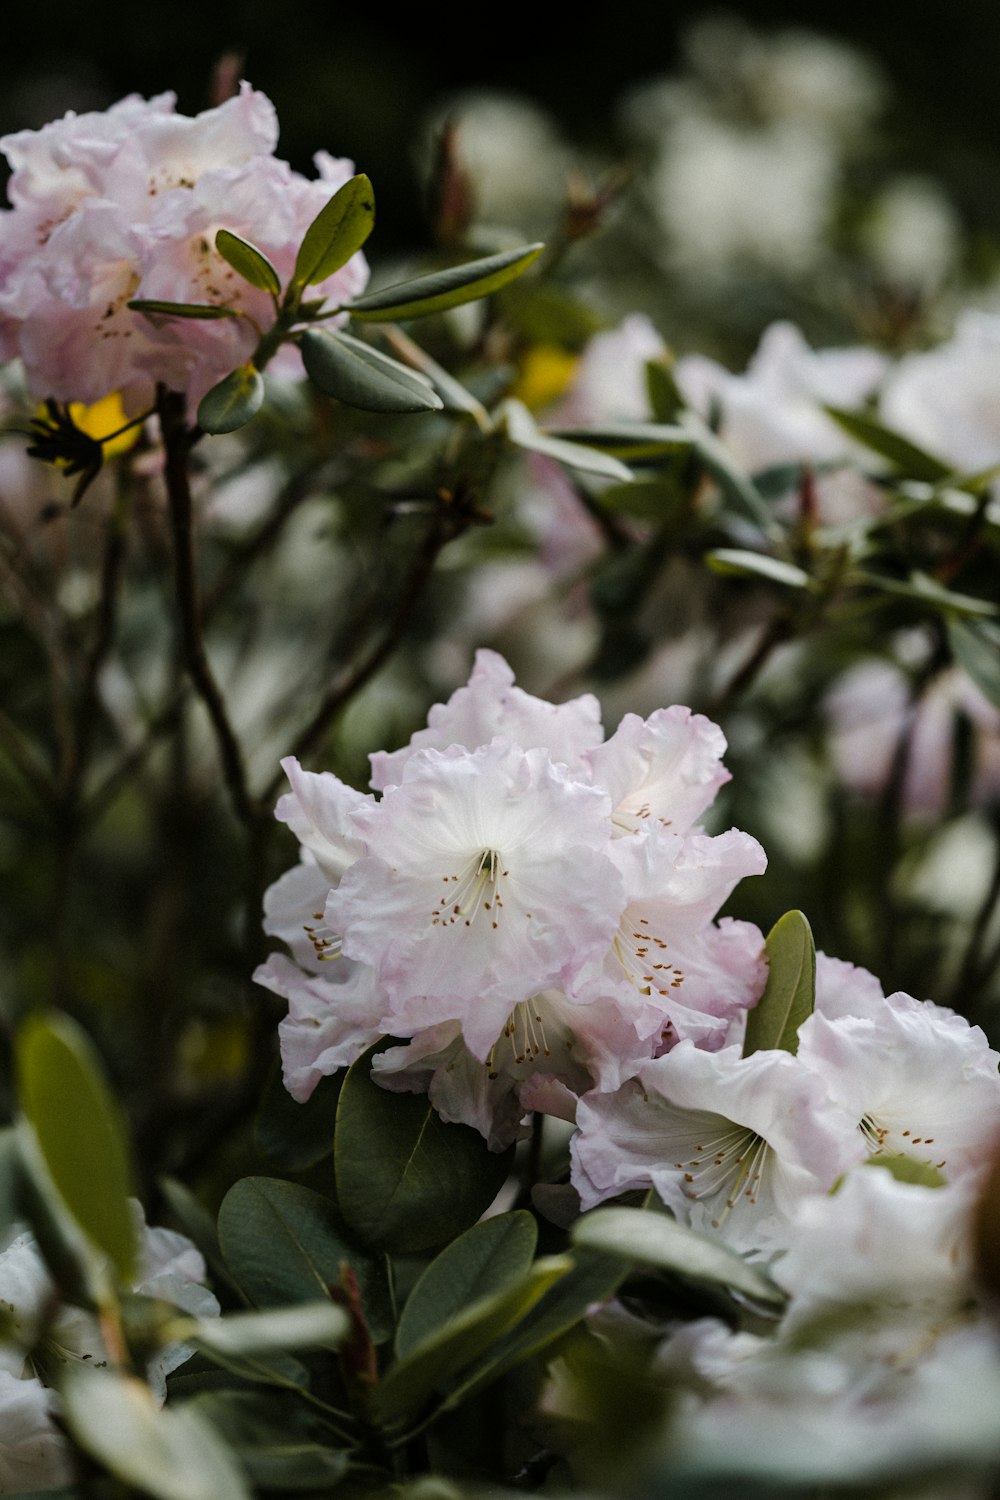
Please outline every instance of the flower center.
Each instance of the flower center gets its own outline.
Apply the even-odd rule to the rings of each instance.
[[[501,882],[510,876],[499,851],[486,847],[476,853],[460,873],[442,877],[445,888],[442,899],[432,912],[432,926],[450,926],[460,922],[469,928],[480,912],[486,913],[493,929],[497,928],[504,903],[500,893]]]
[[[770,1147],[766,1140],[746,1127],[725,1122],[728,1126],[715,1138],[695,1145],[695,1156],[687,1162],[674,1162],[675,1169],[683,1173],[683,1193],[693,1201],[710,1199],[723,1200],[722,1210],[711,1220],[712,1228],[719,1229],[741,1198],[751,1206],[757,1202]]]
[[[859,1123],[859,1129],[871,1156],[877,1156],[884,1153],[893,1154],[914,1155],[920,1160],[930,1161],[934,1153],[914,1152],[913,1148],[927,1148],[935,1145],[935,1138],[915,1135],[910,1129],[900,1131],[895,1143],[889,1140],[892,1130],[891,1126],[879,1123],[872,1115],[866,1114]],[[946,1158],[932,1164],[941,1171],[947,1166]]]
[[[528,1061],[534,1062],[541,1056],[549,1057],[551,1053],[545,1029],[539,996],[516,1004],[506,1022],[501,1036],[491,1049],[487,1061],[489,1079],[497,1079],[497,1049],[508,1043],[514,1064],[521,1065]]]
[[[684,977],[682,972],[666,959],[667,943],[650,929],[649,919],[642,917],[636,919],[626,908],[613,941],[613,950],[627,978],[643,996],[648,996],[654,990],[664,997],[681,985]]]

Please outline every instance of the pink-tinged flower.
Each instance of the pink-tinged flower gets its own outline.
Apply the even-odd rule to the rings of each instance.
[[[169,93],[146,102],[132,96],[102,114],[68,115],[40,130],[18,132],[0,142],[13,168],[8,192],[12,208],[0,214],[0,358],[23,357],[30,385],[37,395],[91,403],[118,389],[132,410],[148,404],[159,381],[193,400],[252,354],[258,337],[250,318],[266,328],[275,316],[270,297],[239,278],[213,247],[218,228],[228,228],[259,246],[287,280],[306,227],[352,171],[351,164],[318,154],[318,180],[306,180],[274,156],[278,127],[271,101],[244,84],[238,96],[193,118],[177,115]],[[136,298],[225,304],[248,316],[204,322],[172,320],[156,327],[126,304]],[[360,253],[315,290],[340,302],[363,291],[368,269]],[[301,366],[290,348],[276,362],[295,373]]]
[[[619,1066],[637,1055],[636,1038],[653,1044],[644,1050],[650,1057],[685,1036],[714,1049],[725,1044],[732,1020],[756,1002],[766,980],[760,931],[746,923],[718,930],[711,921],[742,877],[762,873],[767,861],[757,840],[735,829],[714,838],[699,833],[681,837],[656,822],[642,833],[613,840],[609,855],[621,873],[626,901],[612,943],[602,957],[584,966],[568,988],[572,999],[591,1003],[607,1016],[617,1013],[631,1025],[634,1036],[630,1047],[621,1036],[615,1049]],[[620,1079],[602,1076],[602,1087],[615,1087]]]
[[[498,653],[482,648],[476,652],[473,670],[468,683],[456,690],[445,704],[435,704],[428,713],[428,728],[416,731],[408,745],[395,752],[375,752],[370,758],[372,767],[371,786],[380,791],[401,781],[404,766],[416,751],[461,746],[470,751],[483,747],[500,736],[524,749],[545,748],[552,761],[578,770],[585,753],[600,744],[602,737],[599,703],[590,693],[564,704],[553,704],[531,695],[514,685],[514,672]]]
[[[1000,1056],[990,1048],[985,1034],[952,1011],[896,993],[872,1016],[843,1015],[835,1020],[816,1012],[800,1027],[799,1061],[815,1072],[838,1105],[852,1117],[865,1150],[873,1156],[904,1154],[938,1167],[950,1180],[986,1166],[991,1159],[1000,1122]]]
[[[1000,318],[996,314],[969,310],[959,319],[952,339],[929,351],[911,354],[900,360],[886,382],[880,405],[880,420],[954,466],[958,472],[973,473],[994,465],[1000,458]]]
[[[830,956],[820,951],[816,956],[816,980],[815,1011],[831,1020],[844,1016],[860,1016],[873,1018],[879,1014],[885,1005],[885,995],[881,984],[876,977],[864,968]]]
[[[284,955],[274,954],[254,971],[253,980],[289,1002],[289,1014],[278,1025],[283,1082],[290,1095],[300,1103],[309,1099],[321,1077],[328,1076],[353,1063],[383,1033],[379,1023],[380,1009],[371,970],[345,959],[323,966],[323,974],[307,974]]]
[[[293,790],[280,798],[275,810],[275,817],[289,826],[313,859],[330,886],[334,885],[345,871],[363,852],[364,848],[353,827],[352,815],[375,805],[372,796],[354,791],[331,772],[313,773],[304,771],[294,757],[286,757],[281,763]]]
[[[971,1258],[969,1238],[970,1194],[961,1187],[929,1187],[895,1180],[891,1172],[863,1165],[853,1168],[833,1194],[807,1199],[801,1206],[789,1248],[774,1269],[775,1278],[792,1296],[784,1329],[790,1333],[837,1305],[872,1304],[897,1319],[902,1308],[926,1308],[928,1303],[957,1307],[967,1300]]]
[[[661,1057],[638,1068],[635,1077],[616,1094],[591,1094],[582,1099],[577,1112],[578,1132],[573,1141],[573,1179],[585,1209],[629,1189],[654,1187],[668,1207],[693,1228],[716,1231],[739,1250],[771,1250],[786,1245],[797,1206],[808,1194],[825,1192],[859,1154],[848,1117],[831,1103],[819,1078],[786,1051],[760,1051],[744,1059],[735,1045],[710,1054],[686,1040]]]
[[[633,714],[626,714],[612,737],[589,752],[586,758],[595,783],[605,788],[612,799],[614,827],[622,833],[633,833],[650,821],[670,827],[675,833],[685,833],[712,803],[719,788],[731,778],[720,760],[726,749],[725,735],[713,722],[678,705],[655,711],[646,721]]]
[[[514,1006],[543,989],[564,984],[587,961],[610,944],[622,910],[621,878],[608,856],[610,806],[606,794],[571,777],[540,748],[526,750],[498,739],[482,749],[417,750],[406,762],[399,785],[388,786],[379,804],[353,813],[352,823],[368,852],[346,871],[326,903],[326,919],[346,955],[371,965],[385,998],[387,1017],[404,1032],[457,1019],[472,1053],[486,1060]]]

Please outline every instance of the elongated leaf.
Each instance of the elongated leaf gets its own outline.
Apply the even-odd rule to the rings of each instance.
[[[439,1246],[473,1224],[491,1204],[508,1174],[513,1152],[492,1153],[479,1133],[468,1126],[445,1123],[423,1095],[392,1093],[379,1087],[370,1076],[372,1056],[380,1044],[353,1063],[342,1088],[338,1110],[334,1156],[339,1207],[351,1228],[368,1244],[394,1253],[416,1252]]]
[[[745,1057],[759,1050],[774,1049],[797,1053],[798,1029],[813,1011],[815,1002],[815,948],[809,923],[799,910],[786,912],[775,924],[765,941],[765,952],[768,962],[768,979],[758,1005],[749,1012],[743,1053]]]
[[[17,1042],[18,1089],[21,1106],[30,1121],[48,1172],[67,1209],[92,1242],[108,1256],[122,1282],[130,1281],[136,1265],[135,1235],[128,1195],[131,1174],[124,1128],[115,1102],[106,1083],[99,1057],[83,1031],[65,1016],[35,1016],[22,1029]]]
[[[353,407],[384,413],[406,413],[441,410],[443,403],[425,377],[359,340],[339,331],[308,329],[301,335],[300,348],[307,373],[321,391]]]
[[[885,458],[908,477],[933,483],[947,478],[954,472],[950,466],[902,436],[885,427],[868,413],[847,410],[833,405],[823,408],[843,430],[863,445]]]
[[[948,623],[949,640],[954,657],[991,704],[1000,710],[1000,627],[984,622],[971,623],[952,619]]]
[[[99,1307],[114,1304],[115,1292],[112,1263],[79,1224],[53,1180],[34,1129],[26,1119],[21,1119],[16,1127],[19,1164],[18,1183],[18,1217],[26,1218],[38,1243],[44,1260],[65,1297],[79,1305]]]
[[[568,427],[549,430],[548,435],[563,440],[582,443],[632,463],[658,458],[682,448],[691,448],[693,444],[692,435],[680,426],[637,422],[586,428]]]
[[[216,234],[215,245],[219,253],[249,284],[276,297],[280,295],[281,288],[280,279],[274,266],[263,252],[249,242],[229,230],[221,229]]]
[[[767,536],[774,540],[784,537],[782,530],[750,477],[741,470],[731,455],[705,422],[693,412],[685,411],[678,416],[678,423],[690,436],[694,447],[705,468],[716,481],[720,488],[751,521]]]
[[[250,1500],[250,1492],[235,1461],[222,1439],[191,1406],[160,1410],[149,1387],[141,1380],[104,1371],[69,1368],[61,1389],[67,1425],[82,1449],[119,1479],[160,1500]]]
[[[527,408],[519,401],[509,399],[503,404],[502,417],[508,437],[516,446],[545,455],[565,465],[620,484],[632,482],[632,472],[612,455],[573,441],[551,436],[539,428]]]
[[[502,1290],[529,1270],[537,1241],[537,1227],[531,1214],[521,1210],[488,1219],[472,1227],[446,1247],[428,1266],[411,1291],[397,1329],[395,1345],[397,1356],[404,1356],[470,1304]]]
[[[531,1315],[496,1341],[492,1348],[465,1373],[446,1398],[444,1405],[450,1408],[459,1405],[514,1367],[544,1350],[579,1324],[592,1308],[610,1298],[625,1278],[628,1268],[622,1260],[579,1247],[572,1254],[573,1267],[553,1284],[532,1310]]]
[[[231,308],[218,305],[181,303],[151,299],[136,299],[128,302],[128,308],[143,313],[153,321],[162,318],[177,318],[201,320],[214,320],[239,317],[240,313]]]
[[[246,425],[259,410],[263,402],[265,389],[263,378],[253,365],[247,364],[232,372],[208,391],[199,403],[197,415],[198,424],[207,433],[213,435],[228,433]]]
[[[853,569],[845,581],[851,584],[868,586],[895,596],[915,601],[952,616],[991,618],[997,615],[997,606],[985,600],[949,590],[928,575],[918,572],[912,573],[908,581],[884,576],[860,569]]]
[[[433,1392],[443,1392],[452,1378],[493,1347],[497,1340],[528,1316],[547,1290],[571,1269],[572,1261],[566,1256],[540,1259],[523,1275],[503,1289],[464,1308],[418,1344],[394,1365],[373,1392],[372,1405],[375,1418],[389,1426],[418,1410]]]
[[[195,1319],[177,1318],[168,1329],[170,1340],[192,1345],[208,1353],[232,1357],[251,1356],[317,1347],[336,1348],[348,1333],[351,1322],[346,1311],[328,1301],[318,1301],[268,1312],[238,1313],[216,1318]]]
[[[769,1306],[783,1306],[786,1294],[765,1275],[719,1241],[690,1229],[665,1215],[636,1209],[614,1207],[597,1209],[582,1216],[573,1228],[572,1235],[575,1244],[637,1264],[648,1265],[689,1278],[726,1287]]]
[[[706,554],[706,561],[713,572],[740,576],[757,577],[789,587],[806,590],[810,585],[809,575],[802,569],[781,559],[742,549],[724,549],[714,550]]]
[[[349,1264],[357,1277],[363,1310],[373,1339],[379,1343],[390,1335],[392,1320],[384,1263],[348,1240],[333,1207],[321,1195],[301,1185],[264,1177],[249,1177],[234,1184],[224,1200],[219,1213],[219,1239],[229,1272],[246,1296],[260,1308],[278,1307],[330,1298],[330,1287],[339,1284],[344,1263]]]
[[[371,183],[365,174],[357,174],[341,187],[320,211],[307,230],[297,255],[293,276],[293,285],[303,287],[319,283],[341,268],[365,243],[374,228],[375,212],[374,194]]]
[[[276,1489],[284,1492],[331,1488],[347,1472],[348,1454],[328,1447],[323,1424],[289,1402],[244,1391],[203,1392],[190,1403],[224,1438],[252,1482],[261,1489]]]
[[[519,276],[538,258],[544,246],[538,243],[498,254],[409,280],[353,300],[345,306],[353,317],[367,321],[395,321],[431,315],[489,295]]]

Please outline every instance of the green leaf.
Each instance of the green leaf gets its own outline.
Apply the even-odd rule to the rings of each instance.
[[[895,432],[885,427],[868,413],[848,410],[834,406],[825,406],[824,410],[843,430],[860,443],[886,459],[909,478],[935,483],[947,478],[953,473],[952,467]]]
[[[210,1355],[217,1354],[228,1358],[271,1354],[316,1347],[336,1348],[349,1333],[350,1321],[347,1311],[326,1299],[265,1312],[236,1313],[221,1317],[200,1319],[178,1318],[168,1326],[169,1340],[192,1345]]]
[[[81,1448],[119,1479],[160,1500],[250,1500],[250,1493],[232,1454],[210,1425],[189,1406],[159,1409],[150,1388],[141,1380],[105,1371],[69,1368],[61,1388],[66,1423]]]
[[[914,601],[949,615],[993,618],[997,613],[997,607],[988,601],[951,591],[926,574],[914,570],[908,581],[887,577],[861,569],[852,569],[845,581],[849,584],[875,588],[884,593]]]
[[[711,474],[722,491],[765,535],[776,541],[783,538],[783,532],[751,478],[741,470],[727,450],[705,422],[692,411],[684,411],[677,417],[678,425],[689,434],[694,448],[705,469]]]
[[[340,331],[307,329],[300,336],[300,348],[307,373],[320,390],[349,406],[382,413],[406,413],[442,410],[443,404],[426,377],[357,339]]]
[[[580,1248],[573,1251],[571,1269],[548,1290],[532,1311],[532,1315],[497,1341],[484,1358],[467,1371],[443,1404],[449,1408],[456,1406],[519,1364],[536,1355],[577,1326],[594,1306],[610,1299],[625,1278],[628,1269],[621,1259]]]
[[[897,1181],[934,1188],[946,1185],[947,1179],[943,1172],[930,1162],[920,1160],[904,1153],[871,1154],[862,1165],[882,1168],[888,1171]]]
[[[508,1174],[514,1152],[492,1153],[479,1133],[466,1125],[444,1123],[424,1095],[393,1093],[378,1086],[370,1076],[372,1055],[386,1045],[382,1042],[353,1063],[342,1088],[338,1110],[334,1154],[339,1208],[352,1229],[368,1244],[395,1253],[419,1252],[443,1244],[478,1220],[496,1196]]]
[[[663,1214],[622,1207],[597,1209],[582,1216],[572,1228],[574,1244],[637,1264],[652,1266],[694,1280],[723,1286],[769,1306],[783,1306],[787,1299],[784,1292],[768,1277],[718,1240],[690,1229]]]
[[[276,297],[280,295],[281,288],[280,279],[275,268],[268,258],[254,245],[229,230],[221,229],[216,234],[215,245],[218,252],[239,275],[251,285]]]
[[[513,398],[504,401],[501,416],[508,438],[516,446],[545,455],[564,465],[620,484],[632,482],[632,472],[615,457],[580,443],[552,436],[539,429],[527,407]]]
[[[617,514],[623,513],[644,521],[661,525],[672,517],[680,524],[682,520],[681,509],[685,504],[685,498],[677,485],[661,477],[654,479],[636,479],[627,484],[610,486],[600,492],[599,502],[601,509]]]
[[[350,1265],[357,1279],[364,1313],[372,1338],[379,1343],[391,1335],[392,1318],[384,1264],[346,1238],[342,1224],[331,1204],[321,1195],[302,1185],[265,1177],[248,1177],[237,1182],[228,1192],[219,1212],[219,1239],[228,1270],[245,1295],[258,1307],[279,1307],[330,1298],[329,1288],[339,1283],[344,1262]]]
[[[53,1184],[72,1217],[94,1244],[108,1256],[123,1284],[131,1281],[136,1265],[135,1233],[128,1196],[131,1175],[125,1131],[119,1111],[107,1085],[99,1057],[84,1032],[64,1015],[34,1016],[22,1028],[17,1041],[17,1073],[20,1104],[32,1127]]]
[[[549,1288],[570,1270],[573,1263],[566,1255],[538,1260],[528,1271],[508,1286],[457,1311],[446,1323],[427,1336],[393,1366],[372,1393],[372,1410],[376,1420],[391,1426],[420,1408],[434,1392],[442,1392],[454,1377],[494,1346],[497,1340],[527,1317]]]
[[[627,462],[634,463],[655,459],[694,446],[689,432],[678,426],[635,422],[589,428],[568,427],[548,430],[547,435],[562,440],[586,444]]]
[[[715,549],[706,554],[706,561],[711,570],[717,574],[756,577],[800,590],[809,588],[811,581],[808,574],[802,569],[781,559],[742,549]]]
[[[211,435],[218,435],[231,432],[247,424],[260,409],[264,398],[264,381],[259,371],[250,363],[233,371],[204,395],[198,407],[197,420],[203,431]]]
[[[116,1297],[112,1263],[79,1224],[53,1181],[35,1131],[25,1118],[16,1125],[17,1143],[20,1166],[18,1189],[18,1216],[27,1219],[37,1241],[44,1260],[64,1296],[81,1306],[97,1308],[114,1304]]]
[[[177,318],[203,320],[213,320],[238,317],[242,315],[235,309],[219,305],[182,303],[150,299],[136,299],[128,302],[127,306],[132,310],[143,313],[155,323],[161,318]]]
[[[648,361],[645,367],[646,386],[650,409],[657,422],[671,424],[677,420],[685,405],[675,378],[673,361],[668,357]]]
[[[325,1433],[321,1421],[307,1417],[289,1403],[279,1402],[276,1412],[274,1398],[243,1391],[220,1391],[200,1394],[189,1404],[223,1436],[254,1485],[263,1489],[277,1489],[285,1492],[332,1488],[348,1470],[348,1454],[329,1448],[323,1440]]]
[[[749,1012],[743,1054],[745,1058],[758,1050],[773,1049],[797,1053],[799,1027],[813,1012],[815,1001],[815,949],[809,922],[799,910],[793,910],[784,914],[774,925],[767,937],[764,950],[768,961],[768,977],[763,994],[756,1007]]]
[[[986,622],[971,623],[950,619],[947,627],[950,646],[954,657],[982,693],[995,708],[1000,709],[1000,627]]]
[[[520,1210],[491,1218],[473,1226],[444,1249],[427,1267],[411,1291],[397,1329],[395,1347],[398,1356],[405,1356],[468,1305],[504,1289],[513,1281],[525,1275],[531,1266],[537,1241],[537,1226],[531,1214]]]
[[[352,317],[367,321],[395,321],[426,316],[487,296],[521,275],[539,256],[544,246],[539,243],[503,252],[406,281],[363,296],[343,305]]]
[[[357,174],[341,187],[320,211],[307,230],[298,252],[293,273],[293,285],[299,287],[314,285],[324,280],[342,267],[366,242],[374,227],[375,208],[372,184],[365,174]]]
[[[158,1186],[172,1214],[179,1224],[181,1229],[192,1241],[204,1257],[215,1278],[231,1283],[231,1279],[222,1257],[217,1235],[215,1221],[208,1211],[182,1183],[175,1179],[165,1176],[158,1179]]]

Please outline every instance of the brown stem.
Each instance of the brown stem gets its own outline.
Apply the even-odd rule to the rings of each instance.
[[[716,696],[706,710],[709,717],[716,719],[726,710],[732,707],[753,683],[777,647],[785,642],[792,633],[791,621],[783,614],[773,616],[766,626],[756,646],[725,687]]]
[[[187,427],[183,395],[160,388],[157,404],[165,450],[165,470],[174,553],[175,580],[184,663],[194,686],[208,714],[217,744],[224,777],[237,817],[250,828],[259,814],[249,792],[242,752],[206,654],[202,631],[192,524],[193,511],[188,464],[189,451],[201,435],[198,429]]]

